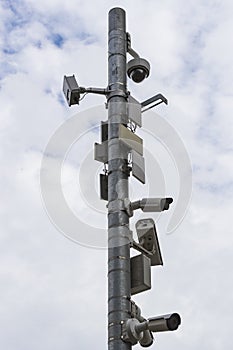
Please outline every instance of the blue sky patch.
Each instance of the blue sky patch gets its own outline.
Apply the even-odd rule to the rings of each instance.
[[[65,40],[64,39],[62,35],[58,33],[53,33],[50,38],[52,40],[53,44],[59,48],[62,48],[63,45]]]
[[[13,47],[8,47],[4,49],[3,48],[3,53],[8,55],[12,55],[18,52],[16,51],[18,50],[11,48]]]

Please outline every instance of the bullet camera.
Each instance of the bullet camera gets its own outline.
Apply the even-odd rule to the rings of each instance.
[[[148,61],[144,59],[137,57],[139,58],[135,58],[129,61],[127,65],[127,71],[128,77],[134,81],[134,82],[139,83],[149,76],[150,70],[150,65]]]
[[[179,314],[178,313],[174,313],[172,314],[164,315],[151,318],[148,319],[148,329],[153,332],[173,331],[177,329],[181,323],[181,318]]]
[[[169,208],[169,206],[173,201],[173,199],[171,198],[145,198],[141,200],[141,208],[143,212],[159,212],[170,209]]]
[[[135,318],[128,319],[126,323],[123,327],[122,338],[124,341],[129,342],[133,345],[137,344],[138,340],[142,346],[146,347],[150,346],[153,342],[153,336],[151,332],[155,332],[172,331],[176,330],[179,326],[181,322],[181,319],[178,313],[174,313],[172,314],[164,315],[156,317],[150,318],[141,322]]]
[[[131,202],[131,209],[134,210],[140,209],[144,212],[160,212],[166,210],[168,210],[170,205],[173,201],[173,199],[171,198],[143,198],[142,200],[134,201],[136,202]]]
[[[151,261],[151,266],[162,265],[163,265],[163,262],[156,230],[155,224],[153,219],[149,218],[150,219],[142,219],[136,222],[136,229],[139,242],[140,245],[144,248],[150,253],[152,254],[148,255]]]
[[[179,326],[181,323],[181,318],[179,314],[177,313],[172,313],[174,314],[170,314],[159,316],[153,317],[148,319],[143,322],[135,322],[133,323],[134,331],[138,335],[146,330],[148,330],[151,332],[155,332],[172,331],[177,330]],[[131,327],[132,329],[132,324]]]

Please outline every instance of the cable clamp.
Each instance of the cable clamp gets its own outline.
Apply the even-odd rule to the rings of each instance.
[[[133,211],[131,207],[131,203],[129,199],[127,198],[123,199],[119,199],[112,201],[111,201],[107,204],[108,212],[108,213],[112,213],[122,211],[126,211],[129,217],[132,217],[133,215]]]

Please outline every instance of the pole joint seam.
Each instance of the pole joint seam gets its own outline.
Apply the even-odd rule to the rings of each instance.
[[[111,91],[111,88],[110,87],[117,84],[124,86],[125,86],[125,84],[119,81],[117,81],[108,85],[108,88],[110,88]],[[108,90],[108,91],[109,91],[110,90]],[[128,93],[129,93],[129,92],[128,91]]]
[[[126,314],[130,316],[129,318],[131,318],[131,310],[116,309],[108,312],[108,316],[113,313],[117,312],[121,312]]]
[[[116,269],[112,269],[108,271],[108,275],[113,272],[119,271],[122,272],[130,273],[130,271],[126,269],[120,268],[114,268]]]
[[[122,256],[114,256],[108,259],[108,263],[112,261],[113,260],[119,259],[124,260],[131,260],[129,258]]]
[[[119,298],[129,300],[127,301],[131,302],[131,300],[130,296],[120,295],[122,296],[113,296],[109,298],[108,297],[108,302],[113,299],[115,299]]]

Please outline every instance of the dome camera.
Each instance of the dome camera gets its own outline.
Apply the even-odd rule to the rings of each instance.
[[[140,58],[135,58],[131,60],[130,60],[127,65],[127,71],[128,77],[134,81],[134,82],[139,83],[149,76],[150,70],[150,65],[148,61],[144,59]]]

